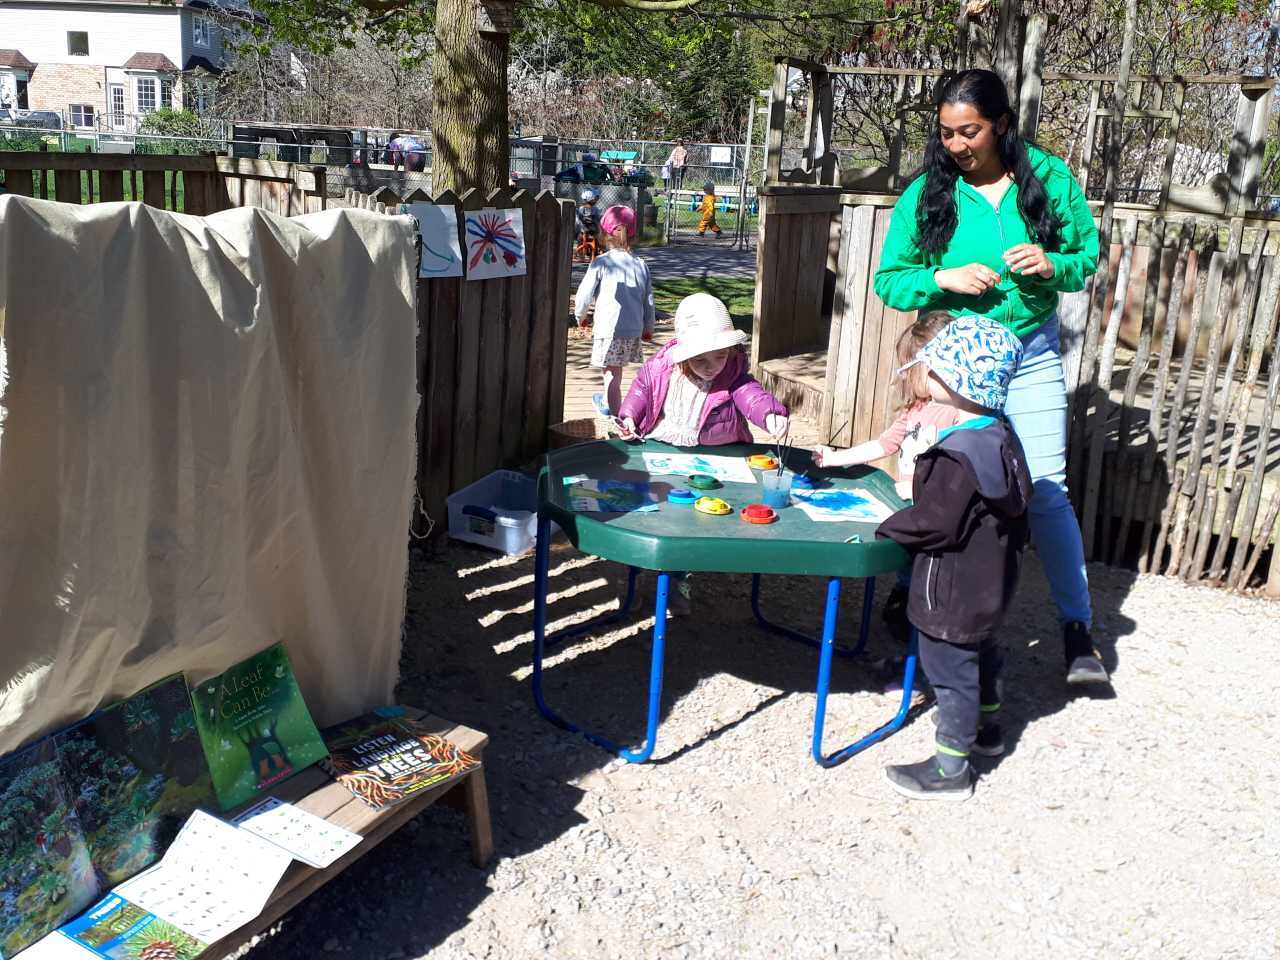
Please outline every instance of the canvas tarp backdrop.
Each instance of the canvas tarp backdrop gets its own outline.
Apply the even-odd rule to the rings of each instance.
[[[397,678],[416,456],[414,233],[411,219],[341,209],[287,220],[250,207],[202,218],[173,214],[132,202],[78,206],[0,195],[0,325],[7,367],[0,407],[0,754],[176,671],[195,683],[278,641],[285,641],[307,703],[322,725],[391,701]]]

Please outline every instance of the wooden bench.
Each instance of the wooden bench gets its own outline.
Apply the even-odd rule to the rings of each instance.
[[[317,869],[295,861],[284,875],[262,915],[201,952],[199,960],[217,960],[238,952],[250,938],[268,929],[312,893],[329,882],[428,807],[439,801],[464,809],[470,832],[472,862],[478,867],[485,867],[494,852],[483,762],[461,778],[384,810],[375,811],[318,768],[310,768],[287,781],[269,794],[363,836],[364,841],[326,869]],[[489,737],[483,733],[430,715],[413,708],[406,708],[407,715],[424,723],[430,732],[439,734],[480,760]]]

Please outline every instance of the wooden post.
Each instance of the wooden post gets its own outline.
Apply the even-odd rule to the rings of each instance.
[[[1242,87],[1242,95],[1254,98],[1254,110],[1244,149],[1246,151],[1241,171],[1239,212],[1243,213],[1257,206],[1263,162],[1275,91],[1273,81],[1269,81],[1262,87]]]
[[[1180,130],[1182,111],[1185,99],[1186,87],[1183,81],[1177,80],[1174,86],[1171,108],[1173,115],[1169,127],[1167,136],[1165,161],[1161,176],[1160,192],[1157,206],[1162,211],[1167,207]]]
[[[1034,139],[1038,126],[1041,106],[1045,44],[1048,26],[1048,16],[1042,13],[1035,13],[1026,22],[1026,35],[1022,53],[1021,80],[1018,103],[1019,123],[1019,134],[1026,139]]]
[[[876,209],[870,205],[843,207],[841,234],[841,251],[829,341],[824,399],[819,426],[820,441],[827,444],[850,445],[860,382],[859,371],[863,346],[864,324],[873,267],[871,261]]]
[[[1083,545],[1086,558],[1093,556],[1092,548],[1096,531],[1098,498],[1101,482],[1103,455],[1107,433],[1106,427],[1111,407],[1110,393],[1115,351],[1128,293],[1128,286],[1138,222],[1135,216],[1127,222],[1123,236],[1121,260],[1118,268],[1114,303],[1106,328],[1093,395],[1095,413],[1091,419],[1090,448],[1087,463],[1087,479],[1084,492],[1084,514],[1082,518]]]
[[[1020,59],[1019,55],[1022,45],[1022,32],[1024,24],[1021,0],[1000,0],[995,47],[995,72],[999,74],[1004,82],[1011,103],[1018,103]]]
[[[785,59],[779,58],[775,60],[773,80],[770,93],[770,109],[766,140],[766,182],[773,183],[781,178],[783,138],[786,114],[787,83],[789,68]]]

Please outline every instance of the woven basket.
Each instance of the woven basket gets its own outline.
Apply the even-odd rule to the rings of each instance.
[[[609,423],[599,418],[581,418],[552,425],[548,427],[549,444],[551,449],[557,449],[577,443],[606,439],[613,435]]]

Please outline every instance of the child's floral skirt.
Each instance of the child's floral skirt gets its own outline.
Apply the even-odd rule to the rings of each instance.
[[[644,363],[641,338],[637,337],[594,338],[590,366],[599,368],[623,365],[629,363]]]

